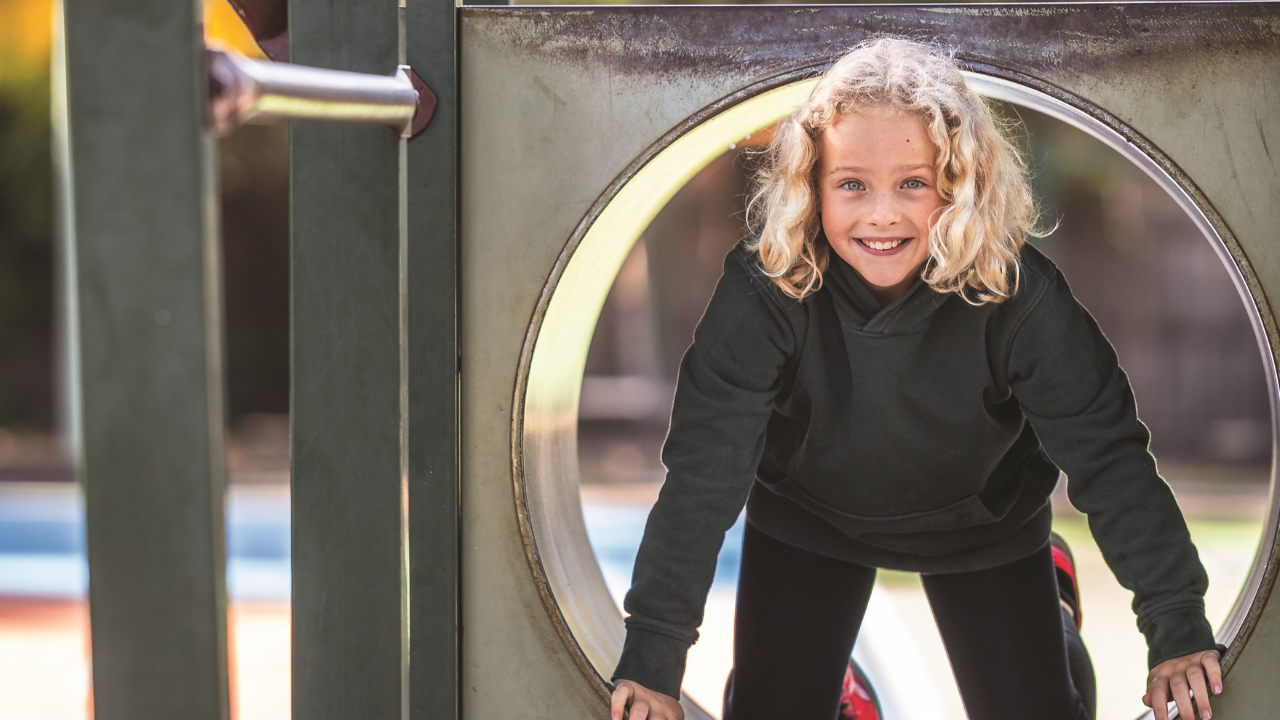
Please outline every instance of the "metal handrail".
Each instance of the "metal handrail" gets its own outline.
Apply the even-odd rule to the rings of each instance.
[[[263,124],[282,121],[310,121],[385,125],[391,127],[403,138],[413,137],[429,124],[436,105],[436,97],[407,65],[401,65],[389,76],[324,69],[248,58],[228,48],[210,47],[207,51],[209,78],[208,122],[216,134],[225,135],[244,123]]]

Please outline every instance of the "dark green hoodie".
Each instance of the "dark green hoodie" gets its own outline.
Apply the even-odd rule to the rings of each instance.
[[[1149,432],[1138,419],[1131,389],[1111,346],[1049,259],[1029,245],[1021,251],[1019,289],[1008,302],[971,305],[956,294],[940,294],[918,279],[900,298],[882,307],[853,269],[833,252],[822,288],[801,301],[788,298],[761,270],[745,243],[735,248],[681,365],[669,434],[662,453],[668,476],[648,520],[626,602],[628,637],[613,679],[630,679],[672,696],[678,695],[689,645],[696,641],[719,548],[745,501],[749,523],[777,540],[820,554],[872,566],[933,574],[986,569],[1022,558],[1045,546],[1052,524],[1049,497],[1062,469],[1072,504],[1084,513],[1105,559],[1122,585],[1134,592],[1133,607],[1148,644],[1150,664],[1216,646],[1202,604],[1208,582],[1179,510],[1148,449]]]

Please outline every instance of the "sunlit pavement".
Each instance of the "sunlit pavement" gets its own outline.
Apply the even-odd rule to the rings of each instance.
[[[0,486],[0,720],[80,720],[90,715],[88,616],[84,599],[83,555],[73,550],[83,533],[66,522],[79,514],[79,499],[70,486]],[[229,620],[234,717],[244,720],[286,720],[289,716],[288,496],[284,487],[236,488],[229,503],[230,537],[229,586],[232,598]],[[869,673],[885,705],[887,720],[962,720],[964,716],[945,655],[917,577],[899,573],[881,573],[855,654]],[[1072,544],[1079,568],[1085,616],[1084,635],[1098,671],[1099,720],[1132,720],[1145,709],[1140,702],[1145,676],[1145,647],[1129,609],[1130,595],[1115,582],[1090,539],[1083,519],[1060,507],[1056,527]],[[1263,501],[1254,496],[1212,511],[1213,520],[1192,516],[1190,527],[1212,581],[1207,603],[1211,620],[1220,622],[1230,609],[1257,547]],[[619,601],[628,584],[631,564],[655,487],[585,487],[584,507],[588,530],[610,590]],[[691,650],[685,690],[713,713],[719,714],[723,684],[731,659],[734,594],[741,525],[731,530],[722,553],[699,642]],[[41,552],[41,543],[57,552]]]
[[[83,552],[83,514],[79,494],[73,485],[52,483],[0,483],[0,720],[82,720],[91,716],[88,614],[85,598],[87,575]],[[287,486],[234,487],[228,500],[228,587],[230,598],[228,631],[231,666],[232,716],[241,720],[287,720],[290,716],[289,496]]]
[[[83,601],[68,600],[0,598],[0,717],[15,720],[24,719],[75,720],[87,716],[89,680],[87,606]]]
[[[90,716],[90,672],[87,604],[81,600],[62,600],[1,598],[0,603],[0,718],[7,720],[82,720]],[[230,650],[233,658],[232,693],[233,717],[245,720],[287,720],[290,716],[290,628],[288,603],[232,603],[229,614]]]

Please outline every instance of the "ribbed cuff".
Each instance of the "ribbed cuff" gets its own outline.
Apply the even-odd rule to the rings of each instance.
[[[638,683],[646,688],[679,698],[690,643],[663,634],[629,626],[621,657],[611,680],[627,679]]]
[[[1163,661],[1197,652],[1218,648],[1213,633],[1202,608],[1191,607],[1163,613],[1141,624],[1140,629],[1146,638],[1149,650],[1148,657],[1149,668],[1153,668]]]

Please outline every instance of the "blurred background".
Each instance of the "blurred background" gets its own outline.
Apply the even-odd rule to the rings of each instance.
[[[79,720],[92,716],[82,506],[64,436],[66,399],[58,381],[60,290],[55,279],[54,182],[51,160],[50,55],[55,6],[53,0],[0,0],[0,718]],[[233,715],[242,718],[289,718],[288,271],[288,136],[286,127],[247,126],[219,142],[228,379],[228,576]],[[226,0],[211,0],[205,7],[206,34],[257,58],[263,56]]]
[[[1211,246],[1176,202],[1128,161],[1077,129],[1027,110],[1004,107],[1001,112],[1020,119],[1046,226],[1059,225],[1055,233],[1036,243],[1055,260],[1115,346],[1134,386],[1141,416],[1153,433],[1152,449],[1184,509],[1212,581],[1208,602],[1212,621],[1223,621],[1253,560],[1269,489],[1272,427],[1263,365],[1244,304]],[[59,382],[49,71],[53,0],[0,0],[0,718],[91,718],[82,510],[63,435],[65,402]],[[229,414],[228,575],[235,717],[284,719],[289,716],[288,319],[288,168],[286,128],[245,126],[220,142]],[[659,454],[670,410],[676,368],[716,282],[724,255],[743,236],[743,197],[767,130],[712,163],[674,197],[637,242],[614,284],[595,331],[583,384],[579,429],[583,503],[588,530],[611,590],[620,602],[647,511],[664,476]],[[880,686],[910,690],[915,701],[892,710],[896,717],[963,718],[948,666],[916,577],[883,572],[858,653]],[[1100,719],[1133,718],[1139,713],[1146,654],[1128,607],[1130,595],[1115,583],[1060,489],[1055,501],[1058,529],[1072,541],[1081,567],[1086,636],[1099,672]],[[729,660],[739,525],[726,541],[701,640],[692,653],[686,688],[716,713]],[[262,57],[226,0],[208,0],[205,31],[249,55]]]

